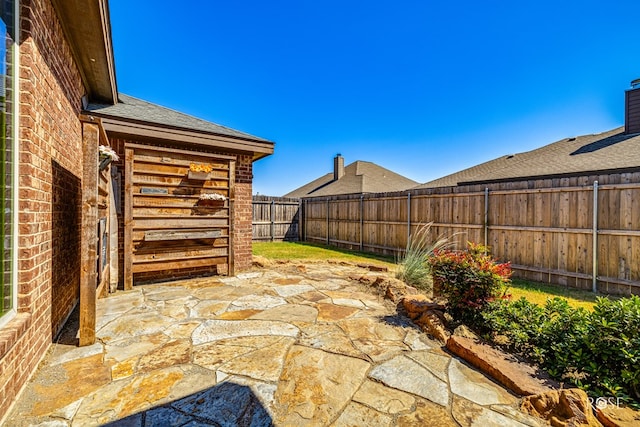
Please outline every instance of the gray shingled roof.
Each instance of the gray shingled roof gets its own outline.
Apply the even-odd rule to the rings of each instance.
[[[239,138],[263,142],[271,142],[271,141],[226,127],[155,104],[127,95],[120,93],[118,103],[114,105],[100,104],[89,104],[86,109],[87,112],[99,116],[104,116],[126,120],[156,124],[161,126],[179,128],[190,131],[194,131]]]
[[[333,173],[327,174],[284,195],[284,197],[291,197],[295,198],[308,197],[322,197],[345,194],[374,193],[401,191],[415,186],[417,182],[370,162],[361,161],[357,161],[345,166],[345,175],[335,182]]]
[[[607,132],[564,139],[531,151],[501,157],[426,183],[415,188],[428,188],[454,186],[464,184],[541,178],[554,176],[583,175],[599,172],[636,169],[640,170],[640,134],[625,135],[622,127]]]

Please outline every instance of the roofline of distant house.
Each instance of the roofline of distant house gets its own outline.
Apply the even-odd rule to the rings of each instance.
[[[274,153],[274,142],[222,135],[152,123],[121,119],[91,111],[84,113],[88,116],[100,117],[104,129],[111,135],[124,138],[133,137],[139,140],[162,140],[180,145],[185,145],[220,148],[241,153],[250,153],[255,161]]]
[[[618,168],[584,171],[570,172],[554,174],[539,175],[516,177],[495,179],[466,181],[461,181],[456,184],[457,186],[470,185],[487,184],[536,180],[560,178],[567,178],[581,176],[602,175],[616,173],[633,173],[640,172],[640,166],[634,167]],[[450,187],[450,185],[444,185],[436,187],[419,187],[422,188],[429,188]]]
[[[114,57],[113,52],[108,0],[51,0],[57,13],[64,32],[69,41],[74,58],[78,66],[89,100],[97,100],[114,104],[117,100],[117,89]]]

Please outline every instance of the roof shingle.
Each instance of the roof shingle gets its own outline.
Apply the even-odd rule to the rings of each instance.
[[[87,106],[86,111],[97,116],[106,116],[131,121],[150,123],[166,127],[172,127],[186,130],[226,136],[261,142],[271,142],[267,140],[223,126],[186,114],[121,93],[118,96],[118,103],[114,105],[92,103]]]
[[[559,176],[591,174],[597,172],[640,169],[640,134],[625,135],[622,127],[602,133],[564,139],[530,151],[501,157],[420,185],[415,188],[429,188],[453,186],[467,184],[530,179]]]
[[[322,176],[284,195],[284,197],[300,198],[303,197],[325,197],[334,195],[401,191],[415,186],[417,182],[370,162],[362,161],[357,161],[345,166],[345,174],[339,180],[334,180],[334,174],[330,173]]]

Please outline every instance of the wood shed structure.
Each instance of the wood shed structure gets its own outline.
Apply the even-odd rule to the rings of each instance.
[[[242,270],[251,266],[251,204],[252,162],[273,152],[272,142],[221,126],[119,93],[118,103],[114,105],[89,104],[86,113],[99,119],[108,137],[110,144],[121,159],[116,164],[116,183],[114,187],[119,228],[119,244],[118,281],[124,289],[129,289],[136,283],[213,274],[233,275],[236,269]]]

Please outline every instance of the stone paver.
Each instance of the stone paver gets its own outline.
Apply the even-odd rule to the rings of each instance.
[[[86,348],[75,347],[73,318],[60,339],[52,348],[5,422],[9,426],[183,426],[360,426],[450,425],[455,426],[542,426],[541,421],[518,411],[518,399],[473,369],[442,351],[442,347],[396,313],[395,305],[350,278],[372,273],[357,266],[326,263],[293,264],[289,263],[228,278],[203,278],[139,287],[98,301],[98,343]]]

